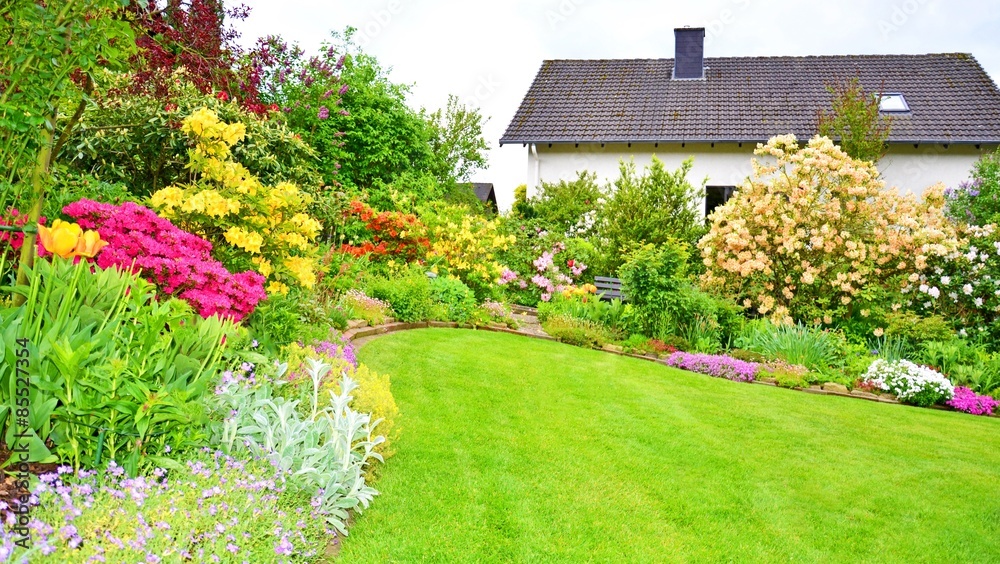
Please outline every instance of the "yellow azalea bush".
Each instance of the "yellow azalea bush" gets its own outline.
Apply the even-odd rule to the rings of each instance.
[[[433,272],[455,276],[472,289],[480,300],[490,297],[497,287],[497,281],[506,267],[497,260],[497,254],[508,249],[515,240],[514,236],[503,235],[500,231],[498,222],[468,212],[465,208],[457,206],[448,206],[438,209],[436,214],[421,213],[421,218],[428,227],[431,248],[426,257]]]
[[[242,123],[224,123],[213,110],[202,107],[183,120],[182,130],[192,138],[194,146],[189,152],[189,168],[196,177],[191,184],[167,187],[152,194],[151,204],[163,216],[184,229],[202,236],[212,242],[219,259],[231,270],[253,269],[268,279],[267,292],[285,294],[292,285],[311,289],[316,283],[318,250],[314,242],[321,229],[320,223],[306,212],[312,198],[289,181],[267,186],[232,157],[231,148],[245,138],[246,130]]]
[[[765,145],[758,145],[756,155],[770,158],[766,163],[754,158],[752,176],[739,187],[732,198],[708,217],[712,228],[698,243],[706,270],[701,279],[704,288],[734,297],[747,308],[780,322],[801,321],[808,323],[840,324],[852,320],[879,334],[881,316],[904,307],[903,295],[911,289],[932,258],[945,256],[956,250],[956,233],[944,214],[943,185],[928,188],[922,200],[910,194],[901,195],[894,189],[886,189],[874,164],[852,159],[828,138],[816,136],[801,148],[793,135],[774,137]]]

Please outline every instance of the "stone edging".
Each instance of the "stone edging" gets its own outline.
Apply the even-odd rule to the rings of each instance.
[[[347,342],[364,341],[386,334],[402,331],[427,328],[447,328],[466,329],[506,333],[532,338],[559,342],[555,337],[524,332],[499,325],[478,326],[453,322],[428,321],[411,323],[397,322],[371,327],[366,325],[358,326],[343,333],[343,337]],[[882,403],[905,405],[894,398],[860,391],[847,393],[837,390],[826,390],[823,386],[816,385],[806,388],[785,388],[812,394],[836,396]],[[593,349],[621,356],[658,363],[669,367],[664,360],[652,355],[641,355],[625,352],[612,345],[607,345],[600,349]],[[776,387],[776,383],[755,379],[750,383]],[[931,406],[931,409],[950,411],[958,411],[942,406]],[[1000,411],[990,416],[1000,418]]]

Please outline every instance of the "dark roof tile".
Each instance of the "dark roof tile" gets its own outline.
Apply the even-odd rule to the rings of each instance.
[[[890,142],[937,142],[1000,143],[1000,91],[976,60],[968,54],[705,58],[706,80],[671,81],[673,59],[584,60],[545,60],[500,143],[554,142],[663,141],[763,141],[774,135],[792,133],[803,139],[816,132],[818,110],[830,108],[831,96],[826,86],[856,76],[867,91],[903,92],[911,111],[907,114],[895,114]]]

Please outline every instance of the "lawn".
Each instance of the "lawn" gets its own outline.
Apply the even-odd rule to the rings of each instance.
[[[358,357],[375,370],[389,373],[401,413],[397,454],[388,461],[376,486],[382,493],[351,529],[340,556],[347,562],[419,561],[814,561],[1000,561],[1000,419],[810,394],[765,386],[740,384],[672,369],[658,364],[517,336],[477,331],[430,329],[392,334],[364,344]]]

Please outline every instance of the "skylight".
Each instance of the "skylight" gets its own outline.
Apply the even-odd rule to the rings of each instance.
[[[901,93],[888,93],[880,95],[879,106],[879,112],[909,112],[909,107],[904,97]]]

